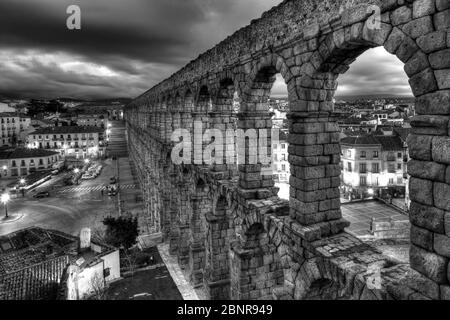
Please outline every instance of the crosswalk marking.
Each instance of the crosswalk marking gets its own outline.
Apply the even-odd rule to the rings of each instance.
[[[88,192],[93,192],[97,191],[106,190],[106,187],[102,185],[96,185],[98,186],[82,187],[72,187],[68,188],[58,191],[58,193],[70,193],[79,192],[77,193],[83,192],[87,193]],[[138,186],[134,184],[127,184],[125,185],[121,185],[120,188],[121,190],[138,188]]]

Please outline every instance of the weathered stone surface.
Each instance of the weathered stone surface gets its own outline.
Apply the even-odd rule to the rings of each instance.
[[[409,22],[402,27],[402,30],[408,35],[415,39],[419,37],[430,33],[434,31],[432,19],[430,16],[426,16],[421,18],[413,20]]]
[[[433,182],[429,180],[420,179],[413,177],[411,177],[409,185],[410,195],[411,200],[418,202],[422,204],[433,206]]]
[[[433,14],[435,11],[435,0],[418,0],[413,2],[413,18],[419,18],[424,16]]]
[[[434,161],[446,164],[450,164],[450,137],[435,137],[432,141],[432,157]]]
[[[445,178],[446,167],[444,164],[440,164],[435,162],[429,162],[423,161],[411,160],[408,164],[407,170],[410,175],[418,178],[444,182]]]
[[[446,212],[444,218],[445,229],[445,233],[449,238],[450,236],[450,212]]]
[[[445,284],[447,281],[447,267],[448,259],[442,257],[438,255],[428,251],[420,248],[414,245],[411,245],[410,255],[410,259],[411,265],[414,269],[418,271],[424,275],[428,278],[440,284]]]
[[[436,6],[438,11],[442,11],[446,9],[450,8],[450,2],[447,0],[436,0]]]
[[[427,94],[422,96],[417,99],[417,102],[415,107],[418,114],[433,114],[450,115],[450,90],[446,90],[444,91],[438,91],[434,93]]]
[[[427,56],[422,52],[421,51],[417,51],[407,62],[404,67],[404,70],[409,77],[410,77],[426,69],[430,66]]]
[[[447,32],[444,30],[440,31],[437,31],[424,36],[422,36],[417,39],[417,43],[420,48],[426,53],[429,53],[435,51],[444,49],[448,46],[446,44]]]
[[[450,258],[450,237],[443,235],[439,234],[435,234],[434,237],[434,251],[440,255],[445,257]]]
[[[450,89],[450,69],[445,69],[441,70],[437,70],[434,72],[438,88],[442,90],[445,89]]]
[[[429,136],[418,135],[410,134],[407,139],[407,142],[410,156],[412,159],[428,161],[433,159],[431,157],[431,153],[432,141],[433,137]]]
[[[418,96],[438,90],[438,86],[433,71],[429,68],[415,75],[409,79],[409,82],[414,95]]]
[[[410,207],[410,219],[413,224],[420,227],[437,233],[444,234],[444,211],[434,207],[430,206],[426,206],[413,201]]]
[[[438,69],[450,68],[450,49],[444,49],[446,50],[441,50],[430,54],[429,59],[431,67]]]
[[[447,9],[447,10],[440,12],[434,15],[434,24],[437,30],[447,30],[450,26],[450,9]]]
[[[441,300],[450,300],[450,286],[446,285],[441,285],[440,288],[441,296]]]
[[[434,182],[434,187],[433,193],[434,197],[434,202],[435,206],[441,209],[448,211],[450,211],[450,185],[445,183]]]
[[[395,54],[397,50],[400,45],[404,40],[406,36],[399,28],[395,27],[394,27],[392,31],[384,45],[385,49],[391,54]],[[424,39],[428,39],[425,36]]]
[[[403,6],[393,11],[391,15],[391,21],[392,25],[396,26],[402,24],[404,24],[410,21],[412,17],[412,10],[407,6]]]
[[[412,118],[411,122],[411,126],[413,127],[412,133],[416,134],[437,135],[447,135],[448,131],[448,125],[449,121],[447,117],[438,116],[430,115],[432,116],[426,115],[419,115],[421,116],[416,116]]]
[[[416,245],[420,247],[429,251],[433,251],[433,232],[430,231],[413,225],[411,227],[411,242]]]

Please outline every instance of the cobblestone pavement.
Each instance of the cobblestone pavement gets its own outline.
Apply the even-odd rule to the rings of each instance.
[[[351,224],[346,230],[357,236],[369,235],[370,225],[372,219],[376,219],[378,221],[391,219],[395,221],[407,221],[410,219],[399,211],[394,209],[389,206],[375,200],[373,201],[369,201],[349,203],[344,204],[341,206],[343,218],[349,221]]]
[[[186,278],[183,272],[179,266],[178,262],[176,257],[169,254],[169,244],[161,244],[157,246],[161,257],[165,264],[172,278],[180,292],[182,296],[183,300],[200,300],[198,294]]]

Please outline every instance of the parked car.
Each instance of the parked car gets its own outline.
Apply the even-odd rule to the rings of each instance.
[[[44,192],[40,192],[34,195],[33,197],[38,199],[43,198],[45,198],[50,197],[50,193],[46,191],[42,191]]]

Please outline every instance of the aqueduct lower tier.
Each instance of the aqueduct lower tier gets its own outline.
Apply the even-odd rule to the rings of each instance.
[[[396,0],[374,1],[352,0],[287,0],[199,57],[175,74],[134,100],[126,109],[130,154],[137,167],[146,203],[147,220],[155,232],[161,232],[195,285],[204,286],[211,299],[250,299],[265,298],[288,299],[328,298],[379,299],[450,299],[450,139],[449,135],[450,93],[450,2],[446,0]],[[411,160],[409,164],[411,209],[411,239],[410,264],[400,264],[343,231],[349,223],[342,219],[339,200],[340,152],[338,127],[335,122],[333,100],[338,78],[362,52],[381,45],[405,64],[405,71],[416,99],[416,116],[412,122],[413,129],[408,141]],[[271,128],[272,124],[267,102],[276,73],[281,73],[288,87],[290,105],[289,120],[290,202],[279,199],[271,176],[261,174],[262,164],[174,165],[170,159],[174,144],[170,136],[175,129],[184,128],[192,133],[194,120],[202,121],[203,129]],[[242,101],[237,116],[232,113],[233,96],[236,91]],[[247,158],[254,150],[247,144],[244,151]],[[201,144],[191,157],[200,152]]]

